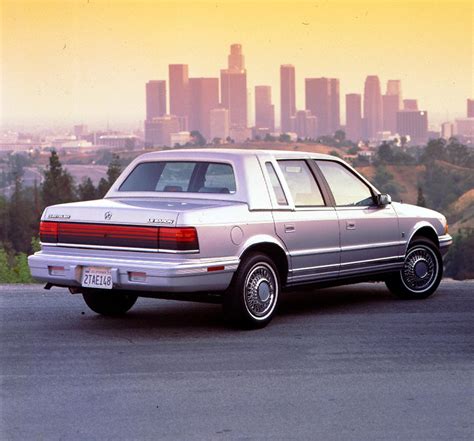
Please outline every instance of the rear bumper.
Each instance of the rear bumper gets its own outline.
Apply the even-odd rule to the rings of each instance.
[[[113,285],[114,289],[163,292],[186,292],[223,291],[228,287],[239,263],[239,258],[194,259],[172,260],[161,259],[135,260],[123,258],[95,257],[77,255],[53,253],[41,251],[29,256],[28,261],[32,276],[39,281],[61,286],[80,287],[83,267],[87,266],[111,268],[112,272]],[[130,272],[139,272],[147,274],[144,281],[132,281]],[[51,267],[64,267],[64,272],[59,275],[51,275]],[[211,267],[223,267],[224,269],[209,271]]]
[[[438,237],[440,251],[442,255],[445,255],[452,244],[453,242],[452,236],[448,235],[450,234],[446,234]]]

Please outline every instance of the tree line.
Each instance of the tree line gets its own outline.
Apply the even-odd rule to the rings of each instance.
[[[9,176],[4,178],[13,182],[11,198],[0,196],[0,283],[32,282],[27,263],[27,255],[39,249],[38,230],[40,218],[43,211],[47,206],[68,202],[90,200],[101,198],[105,195],[122,171],[122,164],[118,155],[113,155],[108,167],[106,177],[100,179],[96,187],[90,178],[85,178],[77,185],[69,172],[64,169],[56,152],[52,150],[48,164],[43,173],[43,182],[39,185],[35,184],[33,188],[23,186],[23,167],[22,160],[14,159],[9,168]]]

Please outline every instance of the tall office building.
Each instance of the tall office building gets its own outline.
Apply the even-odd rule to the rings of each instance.
[[[357,143],[362,137],[362,121],[361,98],[360,94],[351,93],[353,94],[346,94],[346,137],[350,140]]]
[[[231,47],[231,52],[228,58],[228,69],[221,69],[221,104],[229,110],[230,126],[246,128],[248,123],[247,118],[247,82],[246,71],[244,65],[244,58],[240,44],[233,44]]]
[[[340,84],[339,79],[334,78],[330,79],[330,87],[331,101],[330,99],[331,104],[330,115],[330,128],[331,134],[340,129]]]
[[[399,102],[398,106],[401,111],[402,107],[402,95],[401,80],[388,80],[387,82],[386,95],[394,96],[395,95],[399,97]]]
[[[467,117],[470,118],[474,118],[474,99],[467,99]]]
[[[189,121],[188,125],[190,131],[194,130],[198,130],[206,139],[210,140],[210,111],[215,108],[219,107],[219,78],[189,78],[190,105]]]
[[[289,132],[292,130],[291,125],[291,118],[295,115],[296,111],[295,88],[295,69],[293,65],[280,65],[280,94],[281,116],[280,127],[281,125],[281,132]]]
[[[376,138],[378,132],[382,130],[383,123],[382,102],[382,98],[379,78],[375,75],[370,75],[365,79],[364,96],[364,111],[365,131],[365,135],[368,139],[372,139]]]
[[[184,64],[169,64],[169,84],[170,106],[170,114],[185,118],[186,123],[189,116],[189,88],[188,65]],[[182,129],[185,130],[187,126],[187,122]]]
[[[453,136],[454,132],[454,124],[451,122],[445,122],[441,124],[441,137],[447,140]]]
[[[323,78],[307,78],[305,81],[305,105],[306,109],[311,111],[311,114],[317,117],[318,121],[318,131],[319,135],[332,135],[340,126],[339,82],[339,79]]]
[[[242,46],[239,44],[232,44],[230,48],[230,53],[228,56],[228,69],[237,70],[244,70],[245,68],[245,61],[244,57],[242,53]]]
[[[164,116],[166,113],[166,81],[162,80],[152,80],[146,83],[146,120],[150,121],[154,118]]]
[[[426,142],[428,138],[428,115],[426,111],[418,111],[405,110],[397,112],[397,131],[400,136],[410,136],[410,140],[411,144],[421,144]]]
[[[156,117],[150,120],[145,121],[145,143],[149,146],[173,146],[171,139],[171,134],[176,133],[180,131],[180,123],[178,117],[171,115],[164,115],[166,116]]]
[[[401,80],[388,80],[387,83],[386,94],[382,96],[383,108],[383,131],[389,131],[393,134],[396,132],[397,116],[398,111],[402,110],[402,99]]]
[[[397,121],[397,113],[400,109],[399,104],[399,95],[389,95],[387,94],[382,96],[383,108],[383,131],[389,131],[393,134],[396,133]]]
[[[317,117],[313,116],[309,110],[301,110],[296,112],[294,119],[294,130],[299,138],[304,139],[314,139],[318,137]]]
[[[228,138],[230,133],[229,114],[229,110],[225,108],[218,108],[210,110],[210,137],[212,141],[216,138],[224,141]]]
[[[418,111],[418,103],[416,99],[403,99],[403,110],[412,111]]]
[[[255,86],[255,125],[256,129],[268,129],[269,132],[274,132],[275,129],[274,124],[274,105],[272,104],[271,93],[271,86]]]

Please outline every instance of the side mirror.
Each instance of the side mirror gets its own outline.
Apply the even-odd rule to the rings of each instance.
[[[385,206],[391,204],[392,200],[391,201],[391,196],[388,194],[378,194],[376,197],[378,206]]]

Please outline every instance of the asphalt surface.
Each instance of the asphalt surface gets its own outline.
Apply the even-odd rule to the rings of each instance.
[[[366,284],[286,295],[275,320],[264,330],[244,332],[228,329],[223,322],[219,306],[147,299],[140,299],[125,318],[104,318],[89,311],[80,297],[59,289],[44,291],[38,286],[0,286],[1,350],[0,439],[5,440],[384,440],[474,440],[473,368],[474,364],[474,282],[444,282],[432,298],[422,301],[403,301],[390,297],[383,284]]]

